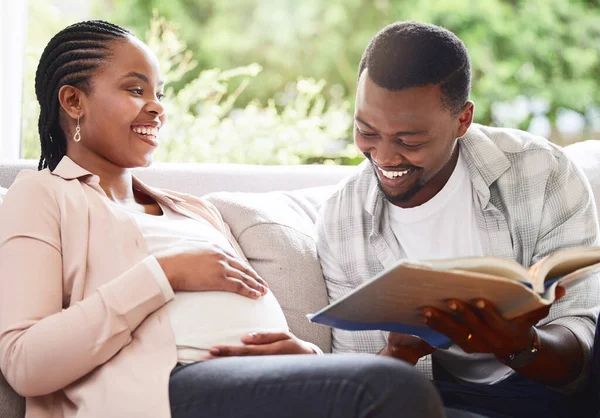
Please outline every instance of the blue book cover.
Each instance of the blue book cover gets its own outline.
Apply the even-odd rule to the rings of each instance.
[[[451,340],[443,334],[439,333],[424,325],[408,325],[400,323],[388,322],[374,322],[366,323],[347,320],[330,315],[326,312],[322,312],[317,314],[310,314],[306,317],[312,322],[317,323],[335,328],[352,331],[367,330],[380,330],[400,333],[414,335],[418,336],[426,341],[431,345],[438,348],[447,348],[452,344]]]

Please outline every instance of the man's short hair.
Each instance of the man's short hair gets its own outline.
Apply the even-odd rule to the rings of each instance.
[[[394,91],[430,85],[439,85],[442,93],[442,105],[454,114],[459,114],[469,97],[471,73],[469,56],[466,47],[458,37],[448,30],[438,26],[410,21],[400,21],[387,26],[378,32],[365,49],[359,67],[359,78],[364,70],[368,67],[368,75],[375,84],[390,91]]]

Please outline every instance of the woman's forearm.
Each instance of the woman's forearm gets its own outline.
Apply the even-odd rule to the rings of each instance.
[[[23,396],[41,396],[57,391],[85,375],[111,358],[131,340],[131,333],[152,312],[164,305],[165,298],[160,288],[143,262],[101,286],[89,296],[66,309],[62,309],[62,290],[63,286],[61,256],[56,249],[28,238],[14,238],[0,247],[0,263],[4,271],[0,288],[0,317],[0,350],[1,368],[7,380],[14,389]]]

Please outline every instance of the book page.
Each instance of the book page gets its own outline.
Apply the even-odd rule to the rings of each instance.
[[[600,264],[592,264],[594,265],[587,266],[576,270],[559,278],[557,281],[560,285],[568,289],[569,285],[574,282],[585,277],[586,276],[593,273],[600,272]]]
[[[427,266],[437,270],[453,270],[468,271],[490,275],[517,281],[524,283],[531,283],[531,278],[527,270],[522,266],[513,260],[493,257],[471,257],[469,258],[461,258],[445,260],[436,260],[423,263],[423,266]],[[409,259],[405,263],[413,264]]]
[[[488,275],[466,271],[439,271],[420,266],[401,264],[391,271],[381,274],[371,281],[359,287],[351,294],[343,298],[321,311],[330,316],[358,322],[399,323],[410,325],[424,325],[422,317],[421,309],[427,306],[449,311],[446,301],[451,298],[468,302],[478,298],[484,298],[493,302],[506,318],[510,319],[547,304],[539,295],[522,284],[511,279],[504,279]]]
[[[537,263],[529,268],[529,272],[533,279],[534,286],[544,286],[544,282],[551,282],[555,279],[569,274],[578,270],[595,264],[600,263],[600,248],[596,247],[588,248],[573,248],[559,251],[541,260]]]

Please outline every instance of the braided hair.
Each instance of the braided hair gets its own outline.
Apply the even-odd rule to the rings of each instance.
[[[62,30],[53,37],[44,50],[37,68],[35,80],[35,90],[37,99],[40,105],[40,113],[38,125],[41,145],[41,156],[38,167],[39,171],[47,167],[53,171],[67,151],[67,145],[66,136],[59,122],[59,114],[60,106],[58,95],[60,88],[65,85],[69,85],[79,88],[87,94],[91,89],[90,78],[94,72],[107,58],[110,54],[109,43],[117,39],[126,38],[133,35],[123,28],[107,22],[96,20],[75,23]]]

